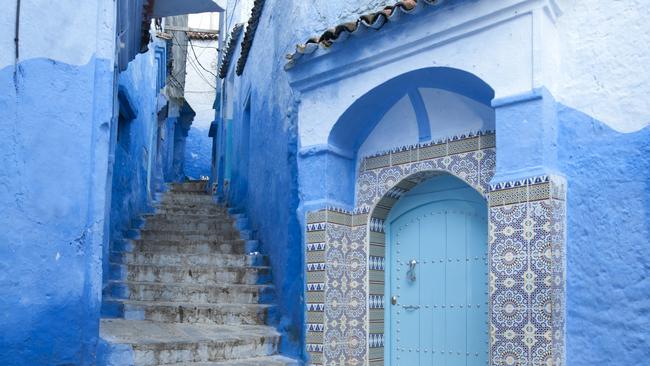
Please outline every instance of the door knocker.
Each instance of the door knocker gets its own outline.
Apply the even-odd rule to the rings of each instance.
[[[416,259],[412,259],[409,263],[409,269],[407,273],[408,278],[410,282],[415,282],[416,280],[416,276],[415,269],[417,264],[417,260]]]

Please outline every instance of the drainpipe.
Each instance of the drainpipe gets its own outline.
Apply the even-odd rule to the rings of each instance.
[[[21,0],[17,0],[16,12],[15,27],[15,61],[17,65],[19,58],[19,43],[20,21]]]
[[[16,89],[16,93],[18,91],[17,80],[17,68],[19,60],[19,44],[20,22],[21,0],[17,0],[16,8],[15,29],[15,36],[14,40],[15,44],[15,51],[14,76],[14,85]]]

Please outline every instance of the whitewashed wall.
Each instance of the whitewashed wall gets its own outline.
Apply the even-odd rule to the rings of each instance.
[[[209,129],[211,123],[214,119],[214,114],[213,105],[216,94],[217,54],[218,41],[214,40],[206,40],[192,39],[191,42],[194,47],[193,51],[188,43],[186,71],[185,97],[196,113],[192,127],[199,129],[205,130]],[[209,29],[218,30],[218,13],[189,14],[188,25],[191,28]]]
[[[561,37],[562,69],[560,88],[558,98],[560,102],[590,115],[620,132],[631,132],[636,131],[650,124],[650,12],[650,3],[646,0],[603,1],[597,0],[566,0],[561,3],[563,14],[558,21],[558,27]]]
[[[94,57],[113,61],[114,55],[114,38],[112,34],[115,23],[115,2],[108,0],[102,1],[85,1],[68,3],[37,1],[22,1],[20,12],[20,29],[19,33],[20,47],[20,61],[36,58],[46,58],[73,65],[85,65]],[[15,50],[16,0],[3,0],[0,6],[0,44],[7,45],[0,54],[0,69],[13,64],[15,57]]]

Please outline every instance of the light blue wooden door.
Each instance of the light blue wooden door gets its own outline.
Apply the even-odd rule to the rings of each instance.
[[[392,365],[430,365],[463,366],[487,365],[488,338],[487,325],[487,210],[484,199],[477,193],[450,176],[425,182],[422,188],[403,197],[393,209],[388,220],[387,235],[390,251],[387,272],[387,293],[389,298],[387,312],[389,355]]]

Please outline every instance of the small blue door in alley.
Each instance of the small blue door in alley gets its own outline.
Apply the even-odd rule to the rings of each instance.
[[[439,176],[431,179],[419,185],[402,197],[391,210],[386,224],[388,252],[387,265],[387,330],[387,359],[391,360],[391,365],[413,366],[418,365],[472,366],[487,365],[488,340],[487,315],[487,207],[483,197],[463,182],[451,176]]]

